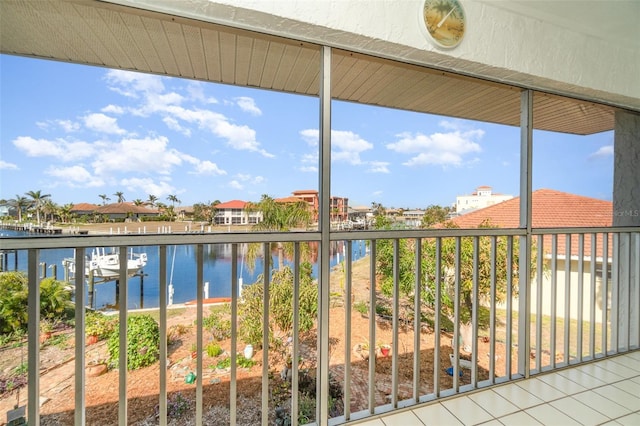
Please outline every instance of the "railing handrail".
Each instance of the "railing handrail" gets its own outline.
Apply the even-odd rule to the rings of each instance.
[[[133,246],[207,244],[230,243],[295,242],[321,241],[321,233],[317,231],[298,231],[294,232],[197,232],[149,233],[74,235],[15,237],[0,237],[0,249],[9,250],[27,249],[37,247],[41,249],[80,248],[89,248],[97,246]],[[389,239],[418,238],[493,236],[526,236],[526,230],[519,228],[475,228],[471,229],[453,228],[444,228],[431,229],[393,230],[373,230],[331,231],[330,241],[343,241]],[[532,228],[532,235],[590,234],[595,233],[629,233],[640,232],[640,227],[566,227],[562,228]]]

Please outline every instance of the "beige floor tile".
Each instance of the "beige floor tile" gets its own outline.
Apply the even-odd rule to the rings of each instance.
[[[449,425],[453,426],[462,424],[455,416],[439,403],[437,404],[429,405],[412,410],[412,411],[424,424],[437,426],[440,425]]]
[[[529,392],[538,398],[546,402],[561,398],[567,395],[564,393],[544,382],[537,378],[523,381],[517,383],[518,386]]]
[[[623,379],[623,377],[610,371],[604,369],[598,366],[598,364],[587,364],[587,365],[576,367],[575,370],[586,373],[598,379],[607,383],[612,383]]]
[[[552,402],[549,404],[583,425],[588,426],[594,426],[607,421],[611,420],[611,419],[577,400],[571,397],[561,399]]]
[[[594,389],[594,392],[598,393],[606,398],[619,404],[633,411],[640,409],[640,398],[634,396],[621,389],[616,387],[612,385],[608,385],[603,387]]]
[[[569,369],[558,372],[557,374],[562,376],[586,388],[591,388],[603,385],[608,384],[608,382],[602,380],[585,372],[581,371],[577,369]]]
[[[628,379],[620,382],[614,383],[613,386],[614,386],[625,391],[633,396],[637,396],[640,397],[640,383],[638,383],[632,380]]]
[[[565,426],[578,425],[581,424],[549,404],[545,404],[525,410],[525,412],[544,425],[549,426]]]
[[[528,408],[543,403],[543,401],[521,387],[514,383],[503,386],[496,387],[496,388],[492,390],[521,409]]]
[[[636,377],[639,373],[638,371],[630,367],[621,364],[612,360],[604,360],[598,363],[598,365],[601,368],[605,369],[623,377],[624,378]]]
[[[469,398],[494,417],[500,417],[519,411],[519,408],[497,393],[492,390],[488,390],[469,395]]]
[[[388,426],[396,426],[394,425],[403,426],[424,426],[424,423],[411,411],[404,412],[393,414],[386,416],[382,419],[384,424]]]
[[[640,360],[638,360],[629,356],[624,356],[622,357],[615,357],[610,359],[611,362],[614,362],[626,367],[630,368],[634,370],[639,374],[640,374]]]
[[[507,426],[528,426],[543,425],[541,423],[531,416],[525,412],[519,412],[500,418],[499,421],[503,424]]]
[[[613,419],[626,415],[630,413],[629,409],[593,391],[589,391],[572,396],[577,400],[610,418]]]
[[[358,423],[358,426],[385,426],[385,423],[380,419],[371,419],[373,420],[369,420],[362,423]]]
[[[587,389],[583,386],[558,374],[547,374],[539,377],[539,379],[568,395],[572,395],[586,390]]]
[[[629,426],[636,426],[640,425],[640,413],[636,412],[636,413],[631,414],[621,418],[616,419],[616,423],[617,422],[622,425]]]
[[[470,398],[465,396],[448,400],[442,402],[442,405],[461,421],[464,425],[473,425],[485,422],[494,418],[491,415],[477,404],[473,402]]]

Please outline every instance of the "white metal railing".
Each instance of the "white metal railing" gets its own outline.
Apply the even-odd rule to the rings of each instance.
[[[524,229],[425,230],[332,232],[330,242],[344,244],[343,275],[324,282],[341,289],[332,298],[343,310],[328,309],[328,328],[318,327],[319,340],[313,355],[316,360],[329,359],[329,377],[320,377],[317,387],[329,386],[328,396],[337,388],[342,401],[316,399],[317,410],[311,420],[328,415],[330,424],[337,424],[490,385],[638,348],[640,343],[640,228],[596,228],[534,229],[528,237]],[[159,246],[159,284],[160,366],[167,363],[167,298],[168,246],[195,246],[196,282],[196,345],[195,420],[199,425],[205,415],[204,394],[215,390],[203,381],[203,316],[204,246],[208,244],[231,244],[231,266],[228,278],[231,292],[231,365],[229,385],[230,424],[237,424],[239,405],[237,397],[238,307],[238,267],[242,261],[238,247],[257,242],[267,254],[271,242],[293,242],[294,301],[298,301],[302,243],[321,244],[320,232],[296,233],[198,234],[164,234],[14,238],[2,239],[2,251],[26,252],[29,287],[28,376],[28,418],[32,424],[40,423],[39,392],[40,366],[39,323],[39,253],[45,249],[74,248],[77,268],[84,263],[83,249],[97,247],[120,247],[120,264],[126,264],[127,249],[137,246]],[[77,291],[75,298],[75,424],[85,424],[91,397],[85,394],[85,292]],[[262,425],[273,422],[271,354],[269,347],[269,273],[264,274],[263,342],[260,405]],[[121,349],[119,363],[118,424],[129,424],[127,354]],[[369,252],[365,268],[368,284],[367,295],[354,283],[353,243],[364,239]],[[360,337],[352,334],[364,303],[368,346],[362,359],[357,359],[354,351]],[[166,424],[168,378],[166,369],[159,368],[158,423]],[[391,249],[389,297],[380,294],[381,249]],[[304,349],[299,338],[298,303],[293,303],[294,317],[290,354],[295,361]],[[301,403],[298,392],[299,369],[293,361],[291,384],[291,412],[297,413]],[[126,347],[127,302],[119,304],[120,348]],[[374,343],[382,336],[390,336],[391,354],[383,358]],[[120,270],[120,292],[127,295],[127,271]],[[337,330],[332,319],[344,314],[344,330]],[[527,260],[535,274],[531,277],[520,276]],[[531,259],[522,259],[520,247],[528,243]],[[75,274],[75,288],[85,287],[83,274]],[[264,262],[264,271],[272,271],[269,257]],[[413,270],[406,272],[404,262],[413,262]],[[406,289],[407,279],[414,283],[410,293]],[[298,416],[291,415],[292,425],[298,424]],[[331,261],[320,256],[319,263]],[[384,301],[388,310],[379,309]]]

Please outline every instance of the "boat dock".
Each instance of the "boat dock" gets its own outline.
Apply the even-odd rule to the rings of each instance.
[[[46,234],[53,235],[62,234],[63,229],[62,228],[47,226],[42,226],[29,223],[25,224],[17,223],[0,223],[0,229],[25,232],[39,234]]]

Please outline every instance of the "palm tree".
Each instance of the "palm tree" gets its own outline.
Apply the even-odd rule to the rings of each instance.
[[[30,191],[24,194],[33,199],[33,206],[35,207],[37,218],[37,223],[39,226],[41,221],[40,218],[40,212],[43,204],[45,200],[51,196],[50,194],[42,194],[41,189],[36,191]]]
[[[144,206],[145,204],[145,202],[143,200],[139,199],[135,199],[133,202],[134,205],[137,206]]]
[[[147,203],[152,207],[154,207],[156,202],[158,199],[155,195],[149,194]]]
[[[262,195],[261,201],[257,203],[250,203],[244,208],[248,211],[260,211],[262,214],[262,221],[253,226],[253,230],[261,232],[287,232],[296,227],[308,225],[311,220],[311,213],[308,205],[305,201],[301,201],[293,203],[281,203],[276,201],[271,197],[267,195]],[[278,242],[276,245],[278,252],[278,269],[282,270],[284,266],[284,255],[290,255],[293,251],[293,244]],[[253,267],[258,256],[258,252],[260,248],[259,244],[250,244],[247,253],[247,260],[250,267]],[[308,250],[305,250],[304,255],[308,255]]]
[[[167,199],[173,204],[171,205],[175,207],[175,204],[178,203],[178,204],[182,201],[178,199],[176,195],[169,195],[168,194]]]
[[[43,202],[42,206],[42,210],[44,214],[44,221],[47,221],[47,215],[49,215],[51,221],[55,221],[55,216],[58,211],[58,205],[53,202],[52,200],[48,199]]]
[[[122,192],[119,191],[113,194],[114,195],[117,197],[117,201],[118,203],[122,203],[122,202],[126,201],[125,196],[124,198],[123,192]]]
[[[99,194],[99,196],[102,200],[103,201],[102,204],[105,205],[108,200],[109,202],[110,198],[105,194]]]
[[[60,207],[59,212],[60,215],[63,222],[70,222],[71,216],[71,211],[74,206],[71,202]]]
[[[18,195],[14,198],[14,199],[10,200],[10,204],[15,208],[16,208],[18,216],[18,221],[22,223],[22,213],[24,209],[28,208],[31,204],[31,202],[25,197]]]

